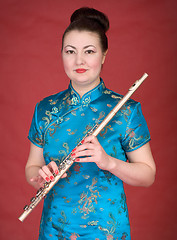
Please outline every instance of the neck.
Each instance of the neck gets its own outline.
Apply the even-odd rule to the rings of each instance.
[[[93,82],[92,84],[87,84],[89,85],[85,84],[78,84],[74,82],[71,81],[72,85],[75,90],[79,95],[81,97],[86,93],[90,91],[95,88],[95,87],[99,85],[100,81],[100,77],[98,80]]]

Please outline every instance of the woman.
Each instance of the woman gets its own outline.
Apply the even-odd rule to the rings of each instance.
[[[103,13],[91,8],[82,8],[75,11],[71,17],[71,23],[64,33],[62,43],[62,57],[65,71],[70,80],[69,88],[57,94],[46,98],[37,104],[29,133],[29,138],[31,142],[31,147],[26,169],[26,180],[37,189],[45,182],[54,180],[53,173],[58,174],[58,166],[71,151],[76,161],[69,170],[52,189],[45,198],[41,221],[39,239],[80,239],[85,240],[92,239],[96,240],[111,239],[130,239],[130,229],[125,195],[123,186],[123,182],[135,186],[149,186],[153,183],[155,176],[155,166],[149,145],[150,137],[146,123],[141,111],[140,104],[130,99],[102,131],[97,138],[91,135],[85,138],[80,146],[76,147],[86,134],[96,123],[100,123],[122,97],[122,96],[106,88],[100,74],[108,48],[106,33],[109,27],[109,21]]]

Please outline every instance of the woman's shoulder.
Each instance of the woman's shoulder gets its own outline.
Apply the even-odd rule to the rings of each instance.
[[[120,94],[112,90],[106,88],[104,91],[104,95],[108,102],[110,102],[114,103],[115,106],[125,95]],[[129,98],[125,104],[124,106],[128,106],[132,108],[134,108],[141,103],[139,103],[139,102],[131,98]]]
[[[47,108],[51,106],[51,107],[57,104],[58,106],[58,104],[61,100],[66,95],[67,91],[68,90],[63,90],[63,91],[50,95],[44,98],[40,101],[39,102],[38,104],[40,107]]]

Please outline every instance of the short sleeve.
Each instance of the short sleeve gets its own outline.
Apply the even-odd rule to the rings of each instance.
[[[43,147],[43,138],[42,129],[39,124],[38,115],[38,103],[35,108],[35,109],[32,120],[28,136],[28,139],[35,145],[41,148]]]
[[[137,102],[133,110],[127,125],[126,132],[123,140],[122,143],[123,148],[125,152],[129,152],[135,150],[139,148],[145,144],[150,141],[150,135],[146,121],[142,113],[141,104]]]

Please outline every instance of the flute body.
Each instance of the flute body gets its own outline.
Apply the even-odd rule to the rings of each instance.
[[[39,189],[35,196],[35,197],[32,198],[30,202],[31,202],[30,205],[26,205],[24,208],[24,212],[22,213],[18,219],[19,219],[22,223],[25,219],[31,212],[40,202],[52,188],[60,179],[67,170],[71,167],[75,160],[75,158],[71,157],[72,151],[64,160],[59,166],[59,171],[58,175],[54,174],[54,180],[49,182],[46,182],[43,187]],[[92,135],[97,136],[101,131],[107,124],[115,115],[121,108],[131,96],[138,88],[144,81],[148,76],[148,74],[144,73],[142,77],[133,84],[129,89],[127,93],[118,103],[112,110],[99,125],[97,124],[88,132],[84,138],[80,141],[76,147],[82,144],[83,139],[90,135]]]

